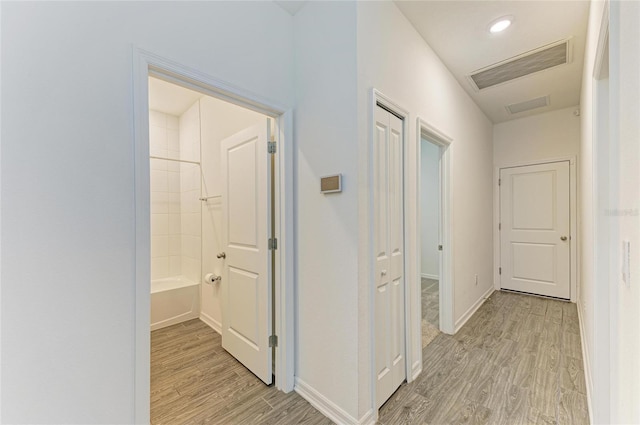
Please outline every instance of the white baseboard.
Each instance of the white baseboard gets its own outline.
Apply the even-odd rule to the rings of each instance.
[[[584,323],[582,313],[582,307],[580,303],[576,304],[578,315],[579,325],[580,331],[581,343],[583,359],[583,366],[586,383],[587,399],[588,408],[590,423],[593,424],[592,396],[591,391],[593,387],[592,375],[591,368],[591,364],[588,351],[585,344],[586,338],[585,336],[586,334],[583,323]]]
[[[323,395],[296,376],[294,390],[299,394],[321,413],[334,422],[340,425],[357,425],[375,423],[371,421],[373,411],[367,412],[361,420],[368,422],[363,422],[353,417]]]
[[[221,323],[214,319],[210,316],[203,312],[201,312],[200,315],[200,320],[207,324],[209,326],[218,333],[221,334]]]
[[[439,280],[439,276],[437,275],[422,273],[421,272],[421,277],[424,278],[428,279]]]
[[[455,333],[457,333],[464,325],[490,296],[496,289],[492,286],[455,322]]]

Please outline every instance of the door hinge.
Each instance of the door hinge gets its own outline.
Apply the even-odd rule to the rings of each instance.
[[[276,146],[276,142],[275,141],[271,141],[269,142],[268,143],[268,153],[271,154],[275,154],[277,150]]]
[[[501,223],[499,223],[499,230],[501,230]]]
[[[502,270],[500,266],[499,269],[499,275],[501,275]]]
[[[443,245],[438,245],[438,250],[441,251],[443,250]]]
[[[277,335],[272,335],[270,336],[269,337],[269,347],[277,347],[278,345],[278,339]]]
[[[276,250],[278,246],[278,243],[277,238],[269,238],[268,243],[268,249],[271,250]]]
[[[498,185],[501,186],[501,177],[498,181]]]

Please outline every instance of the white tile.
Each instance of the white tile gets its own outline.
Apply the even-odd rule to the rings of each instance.
[[[200,282],[200,262],[197,260],[182,256],[182,275],[195,282]]]
[[[168,172],[164,171],[155,170],[151,170],[150,181],[150,186],[151,191],[160,192],[168,192]]]
[[[181,173],[169,171],[168,174],[168,184],[167,191],[171,193],[177,193],[181,192],[181,186],[180,188],[181,180]]]
[[[180,256],[182,253],[182,237],[179,235],[170,235],[168,239],[169,241],[169,255],[172,256]]]
[[[166,128],[169,129],[174,130],[178,130],[179,126],[179,117],[167,114],[166,115]]]
[[[155,235],[157,236],[152,236],[151,241],[151,258],[165,257],[169,257],[169,247],[168,236],[161,236]]]
[[[168,149],[167,136],[167,129],[155,126],[150,126],[149,135],[150,151],[155,151],[162,150],[166,151]]]
[[[183,235],[182,240],[182,256],[194,259],[199,259],[201,251],[201,242],[199,237],[187,236]]]
[[[180,149],[179,133],[177,130],[173,130],[169,129],[168,131],[167,129],[167,147],[169,151],[174,151],[179,153]]]
[[[182,230],[183,234],[190,236],[195,236],[200,237],[201,233],[201,225],[200,214],[196,213],[187,213],[182,215]]]
[[[152,170],[167,171],[168,167],[167,161],[163,160],[155,159],[151,158],[153,159],[150,159],[150,169]]]
[[[149,122],[150,126],[157,126],[162,128],[166,128],[167,124],[167,115],[161,112],[153,110],[149,110]]]
[[[165,214],[169,213],[168,196],[169,194],[166,192],[158,192],[152,191],[150,194],[151,210],[151,214]]]
[[[160,258],[151,258],[151,278],[152,280],[165,278],[169,276],[169,270],[168,257],[164,257]]]
[[[181,257],[179,256],[172,256],[170,257],[169,258],[169,272],[170,276],[178,276],[182,274],[181,261]]]
[[[168,234],[171,235],[178,235],[182,233],[181,224],[181,214],[177,213],[171,213],[169,214],[168,225]]]
[[[151,214],[151,236],[159,236],[168,235],[168,214]]]
[[[166,161],[167,163],[167,170],[171,172],[179,172],[180,170],[180,164],[182,163],[175,161]],[[176,152],[174,156],[170,150],[168,158],[180,159],[179,158],[179,152]]]
[[[169,193],[168,196],[168,212],[171,213],[175,213],[180,214],[181,212],[181,194],[179,193]]]

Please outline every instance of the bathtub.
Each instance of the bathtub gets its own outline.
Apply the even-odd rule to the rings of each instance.
[[[155,330],[199,317],[200,303],[200,284],[189,280],[181,276],[152,280],[151,282],[151,331]]]

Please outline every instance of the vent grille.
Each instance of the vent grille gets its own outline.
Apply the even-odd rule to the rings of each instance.
[[[550,105],[549,104],[549,95],[533,99],[518,103],[508,105],[505,107],[510,114],[515,114],[546,106]]]
[[[570,40],[564,40],[506,60],[474,72],[469,77],[470,81],[476,90],[481,90],[561,65],[566,64],[570,62]]]

